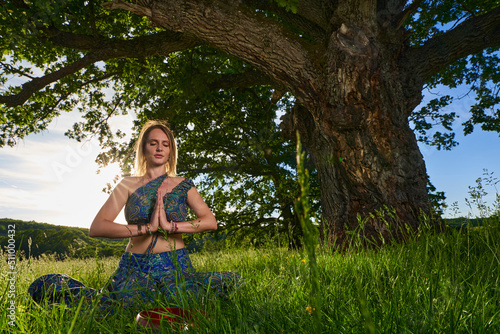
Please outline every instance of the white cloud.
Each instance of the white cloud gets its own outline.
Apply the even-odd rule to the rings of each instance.
[[[98,168],[95,159],[100,149],[95,139],[84,143],[79,143],[62,135],[67,128],[68,124],[75,121],[75,115],[65,115],[68,117],[73,116],[71,120],[63,118],[55,128],[43,134],[31,135],[13,148],[8,147],[0,149],[0,217],[37,221],[63,225],[89,227],[96,214],[109,195],[101,191],[120,172],[117,164],[111,165],[101,170],[100,174],[95,173]],[[123,131],[128,132],[132,125],[131,117],[127,116],[118,120],[117,124]],[[123,215],[119,216],[118,222],[124,222]],[[66,126],[63,130],[61,124]]]

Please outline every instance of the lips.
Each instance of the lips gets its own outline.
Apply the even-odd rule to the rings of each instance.
[[[163,155],[159,154],[155,154],[154,157],[157,158],[163,158]]]

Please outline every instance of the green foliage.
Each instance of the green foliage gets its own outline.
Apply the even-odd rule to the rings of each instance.
[[[434,89],[440,86],[446,86],[453,89],[460,87],[471,90],[466,95],[474,97],[476,103],[470,107],[470,117],[462,122],[463,130],[465,135],[472,133],[475,125],[480,125],[482,130],[500,132],[500,111],[498,107],[500,100],[500,86],[499,47],[485,49],[479,53],[460,59],[444,68],[427,82],[427,89]],[[498,6],[498,1],[493,0],[469,1],[423,1],[415,13],[407,23],[407,29],[412,32],[410,39],[412,46],[421,46],[430,39],[458,26],[466,20],[488,12]],[[419,140],[425,143],[435,146],[439,149],[450,149],[455,146],[454,133],[451,125],[457,116],[455,112],[444,113],[442,109],[452,104],[453,98],[447,95],[431,101],[419,111],[415,110],[410,118],[416,123],[415,128],[420,133]],[[426,132],[438,125],[443,126],[447,133],[435,132],[430,139]]]
[[[5,84],[13,78],[17,78],[14,85],[8,85],[4,94],[14,94],[20,91],[20,84],[44,74],[49,74],[81,61],[83,53],[73,48],[63,48],[50,42],[49,38],[58,30],[86,36],[105,36],[109,39],[131,37],[147,33],[151,29],[144,18],[123,11],[112,15],[102,9],[101,1],[90,1],[86,2],[69,0],[50,1],[44,0],[37,0],[28,3],[11,1],[3,1],[0,11],[0,48],[1,52],[0,67],[2,71],[1,82]],[[107,64],[89,62],[81,71],[67,76],[37,91],[33,95],[23,106],[14,107],[0,106],[0,146],[15,144],[17,140],[31,133],[36,133],[45,130],[50,122],[63,112],[80,109],[93,132],[97,132],[102,143],[113,136],[105,120],[118,112],[118,106],[125,103],[116,97],[109,99],[104,90],[114,87],[111,78],[120,74],[121,64],[126,61],[115,60]]]
[[[297,8],[299,1],[300,0],[272,0],[275,2],[281,7],[285,8],[288,11],[295,13],[297,12]]]
[[[449,105],[453,99],[447,95],[442,97],[431,100],[428,104],[419,110],[415,110],[410,116],[409,120],[413,123],[414,129],[418,134],[418,141],[435,147],[439,150],[443,149],[450,150],[458,144],[454,139],[454,135],[452,125],[457,116],[455,112],[447,113],[443,113],[441,109]],[[449,133],[442,133],[436,130],[431,139],[428,135],[428,131],[438,125],[441,125]]]
[[[154,103],[156,99],[168,96],[161,93],[172,76],[180,76],[175,80],[184,81],[184,101],[189,101],[194,95],[200,98],[206,91],[214,88],[205,84],[219,78],[224,64],[233,65],[234,59],[222,53],[211,50],[214,59],[218,59],[216,66],[211,60],[204,66],[190,64],[191,58],[176,53],[167,58],[154,56],[146,59],[121,58],[90,62],[75,74],[66,76],[39,90],[21,107],[1,106],[0,119],[0,145],[13,145],[27,134],[43,131],[52,120],[62,113],[76,108],[82,112],[84,120],[67,133],[70,137],[80,140],[90,133],[97,134],[104,147],[112,148],[114,136],[121,137],[123,133],[112,134],[106,121],[112,116],[132,110],[157,110],[161,103]],[[89,37],[79,42],[88,45],[88,54],[92,54],[98,38],[102,46],[114,41],[157,34],[158,30],[150,25],[147,19],[126,11],[105,11],[100,0],[84,2],[75,0],[61,0],[55,1],[38,0],[29,2],[5,1],[0,10],[1,81],[5,86],[4,95],[12,94],[19,91],[21,83],[44,74],[52,73],[80,60],[85,55],[80,44],[72,48],[62,48],[49,39],[58,31]],[[463,85],[469,86],[477,102],[471,109],[471,117],[463,121],[464,132],[469,135],[477,124],[485,131],[499,131],[498,86],[500,75],[498,63],[498,48],[490,48],[449,65],[428,82],[428,88],[444,85],[453,88]],[[416,47],[471,18],[488,12],[498,6],[498,2],[491,0],[454,2],[453,1],[420,1],[418,8],[404,25],[409,32],[411,46]],[[421,141],[440,148],[449,149],[456,145],[453,131],[449,128],[456,116],[453,112],[440,114],[452,101],[452,97],[446,96],[432,101],[412,116]],[[272,0],[295,16],[298,6],[298,0]],[[438,125],[444,126],[446,132],[437,131],[429,135]],[[292,30],[297,28],[290,25],[289,20],[279,21]],[[177,64],[179,70],[169,71],[170,63]],[[190,107],[188,103],[180,107],[184,110]],[[270,15],[280,15],[268,9]],[[134,84],[138,78],[142,83]],[[112,88],[117,94],[109,93]],[[240,70],[250,68],[240,66]]]
[[[448,29],[448,25],[456,26],[471,17],[477,16],[488,12],[498,6],[498,1],[494,0],[474,0],[452,1],[428,0],[423,0],[420,4],[415,13],[407,23],[407,27],[412,29],[411,41],[413,45],[421,45],[433,37],[438,34],[442,34],[445,29]]]
[[[446,199],[445,193],[441,191],[435,191],[437,190],[435,186],[431,183],[429,178],[428,177],[427,188],[427,189],[432,208],[433,208],[433,213],[437,216],[435,217],[440,217],[443,215],[444,211],[447,207],[447,205],[445,201]]]

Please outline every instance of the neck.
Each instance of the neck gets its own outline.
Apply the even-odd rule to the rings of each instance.
[[[150,180],[154,179],[160,176],[165,174],[166,172],[165,168],[162,165],[161,167],[155,168],[149,168],[147,169],[145,175],[144,173],[144,178]]]

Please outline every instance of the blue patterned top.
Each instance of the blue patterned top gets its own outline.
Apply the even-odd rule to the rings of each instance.
[[[129,224],[146,224],[150,222],[151,217],[156,201],[157,191],[167,176],[165,173],[164,175],[152,180],[145,185],[140,187],[133,193],[129,197],[125,206],[125,218]],[[163,201],[167,219],[170,221],[181,222],[186,220],[188,211],[187,198],[187,193],[194,184],[191,179],[186,178],[172,189],[170,193],[165,194]]]

